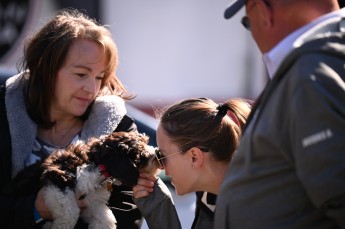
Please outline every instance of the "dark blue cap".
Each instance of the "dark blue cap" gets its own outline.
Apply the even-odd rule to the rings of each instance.
[[[227,8],[224,13],[224,17],[227,19],[229,19],[233,16],[245,5],[246,1],[247,0],[234,0]]]

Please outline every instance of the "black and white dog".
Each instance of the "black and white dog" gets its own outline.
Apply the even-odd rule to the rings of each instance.
[[[135,186],[140,172],[145,172],[153,174],[157,174],[160,168],[154,147],[148,145],[148,138],[145,134],[141,134],[136,132],[115,132],[110,135],[96,139],[92,139],[86,143],[81,142],[70,146],[64,150],[58,150],[45,159],[43,163],[33,165],[25,169],[19,173],[5,190],[8,195],[22,195],[35,193],[44,186],[45,199],[45,203],[52,213],[54,221],[47,221],[43,228],[74,228],[74,227],[80,215],[89,225],[89,228],[95,228],[99,229],[108,228],[116,228],[116,219],[107,205],[112,185],[122,185]],[[80,212],[77,202],[78,200],[83,200],[87,207]]]

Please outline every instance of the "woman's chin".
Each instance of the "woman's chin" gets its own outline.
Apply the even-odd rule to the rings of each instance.
[[[177,187],[172,183],[172,184],[175,188],[175,192],[178,196],[182,196],[188,193],[186,193],[186,192],[182,190]]]

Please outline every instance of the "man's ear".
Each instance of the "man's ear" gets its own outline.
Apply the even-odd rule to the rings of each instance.
[[[268,4],[265,0],[257,0],[256,3],[258,5],[256,5],[258,12],[260,12],[259,16],[260,18],[261,28],[267,30],[271,30],[274,25],[274,19],[273,15],[272,6]]]
[[[205,157],[204,153],[197,147],[192,147],[188,152],[190,156],[192,165],[192,168],[198,168],[203,165]]]

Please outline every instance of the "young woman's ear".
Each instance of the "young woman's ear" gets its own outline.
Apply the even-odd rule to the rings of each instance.
[[[189,150],[188,154],[189,153],[191,159],[192,167],[193,168],[199,168],[204,162],[204,152],[202,152],[199,148],[195,147],[193,147]]]

